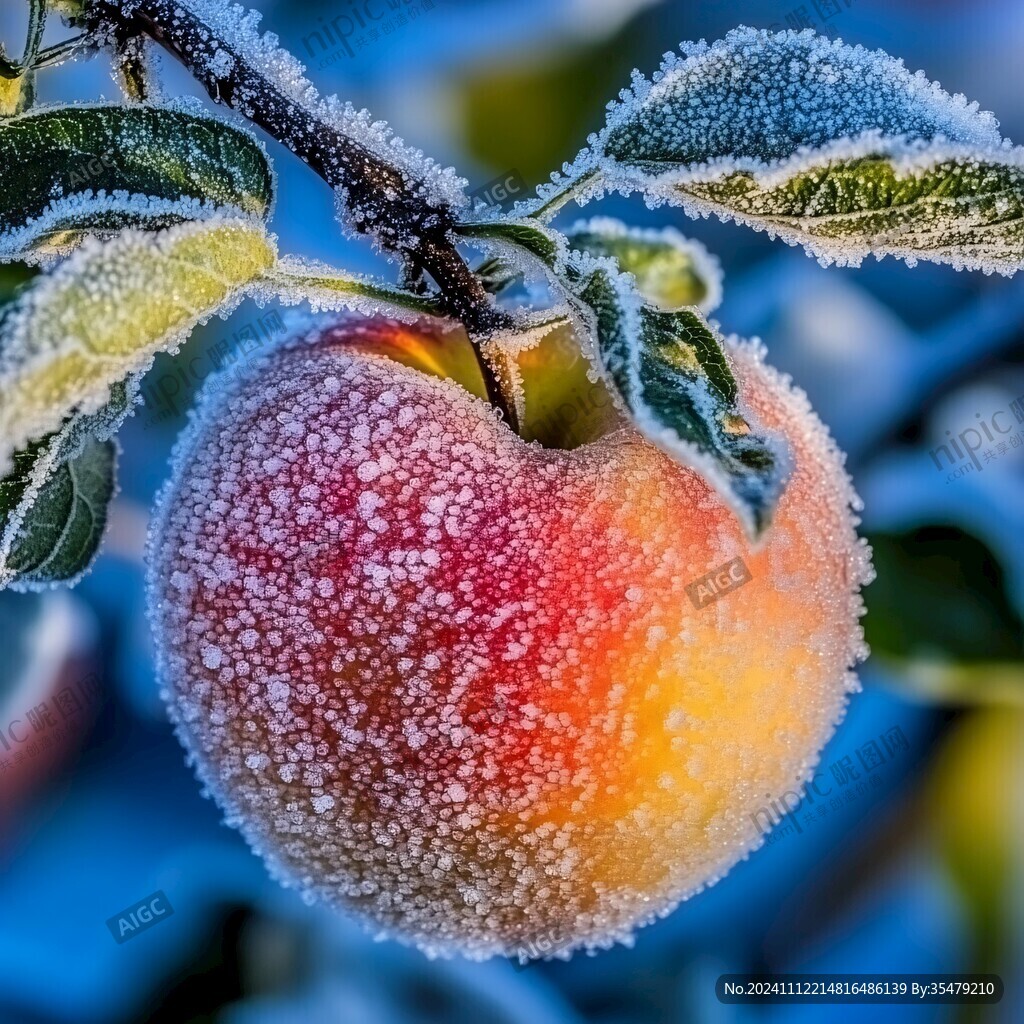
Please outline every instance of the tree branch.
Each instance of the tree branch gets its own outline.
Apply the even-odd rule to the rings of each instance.
[[[463,323],[472,338],[513,326],[512,316],[497,307],[459,253],[451,234],[456,219],[450,207],[430,202],[424,185],[285,94],[267,74],[247,61],[178,0],[137,0],[126,15],[119,0],[93,0],[85,23],[94,31],[107,30],[117,41],[133,35],[147,35],[178,59],[216,102],[232,107],[287,146],[334,189],[342,190],[356,231],[372,234],[382,247],[429,273],[439,289],[443,313]],[[518,426],[512,403],[508,402],[484,357],[480,359],[491,401],[501,410],[514,430]]]

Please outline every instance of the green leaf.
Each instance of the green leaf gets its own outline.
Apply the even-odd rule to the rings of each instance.
[[[109,401],[111,387],[133,373],[146,371],[157,352],[175,351],[196,325],[236,304],[276,262],[276,248],[259,222],[225,218],[181,225],[156,235],[127,230],[109,242],[89,241],[50,275],[38,279],[5,311],[0,327],[0,473],[10,472],[14,453],[38,438],[55,431],[72,412],[95,413]]]
[[[614,257],[621,270],[633,275],[639,292],[654,305],[668,310],[695,305],[704,313],[712,311],[721,302],[721,266],[699,242],[687,239],[671,227],[658,230],[632,229],[620,221],[609,218],[594,218],[574,224],[566,232],[569,246],[594,256]]]
[[[519,419],[519,434],[527,441],[535,440],[547,448],[570,450],[592,442],[627,424],[603,374],[594,374],[592,362],[584,356],[580,340],[571,321],[566,319],[562,324],[549,331],[533,346],[523,351],[510,353],[514,362],[505,376],[512,377],[523,397]]]
[[[751,536],[759,536],[767,527],[786,480],[785,460],[765,436],[754,433],[738,402],[737,386],[726,356],[724,341],[696,309],[664,311],[645,303],[625,279],[607,267],[598,266],[587,273],[578,296],[592,312],[592,331],[605,373],[628,410],[637,429],[682,464],[694,466],[729,500]]]
[[[868,254],[900,256],[910,262],[925,259],[971,269],[989,269],[1012,275],[1024,260],[1024,167],[1010,161],[978,160],[968,151],[950,160],[948,145],[916,151],[849,159],[828,160],[820,156],[801,169],[791,168],[786,177],[740,172],[713,181],[689,183],[686,194],[713,207],[721,216],[776,233],[793,242],[802,242],[824,262],[858,263]]]
[[[113,494],[116,453],[115,442],[90,441],[78,456],[59,465],[40,490],[26,519],[11,536],[9,552],[0,566],[0,586],[12,585],[16,588],[73,581],[87,569],[97,553],[106,523],[107,506]]]
[[[540,190],[535,212],[540,217],[570,194],[581,203],[610,191],[643,191],[652,206],[666,201],[701,216],[712,212],[803,245],[823,261],[855,266],[869,253],[1011,274],[1024,262],[1024,152],[1003,142],[995,119],[884,54],[803,33],[769,33],[743,27],[715,44],[686,44],[681,56],[669,55],[652,82],[635,75],[632,88],[611,110],[605,127],[562,178]]]
[[[549,336],[556,332],[573,328],[567,309],[557,308],[550,311],[544,310],[518,317],[513,325],[489,336],[475,338],[476,344],[493,371],[511,405],[515,420],[515,429],[527,440],[534,436],[530,430],[526,391],[521,358],[527,353],[537,350]]]
[[[490,257],[517,264],[516,251],[530,256],[565,293],[578,327],[583,349],[636,427],[644,436],[682,464],[697,467],[730,503],[752,537],[761,534],[768,525],[786,479],[785,458],[767,437],[754,432],[738,403],[737,385],[726,354],[725,341],[696,308],[661,309],[646,300],[632,279],[621,272],[615,258],[571,250],[569,239],[535,221],[502,220],[459,225],[457,231],[482,245]],[[652,293],[658,293],[665,280],[651,269],[650,250],[641,248],[648,261],[637,258],[636,264]],[[548,315],[542,337],[557,323],[557,313]],[[499,372],[509,373],[510,358],[496,365]],[[625,245],[627,258],[635,252]],[[510,356],[523,347],[513,345]]]
[[[475,239],[485,245],[495,242],[524,251],[546,268],[554,270],[565,257],[567,250],[567,240],[558,233],[530,220],[515,220],[506,217],[499,220],[465,223],[457,225],[458,232],[468,238]]]
[[[137,105],[129,107],[91,106],[38,109],[0,122],[0,164],[4,169],[4,187],[0,194],[0,259],[8,260],[67,252],[86,231],[109,233],[131,226],[153,229],[207,216],[216,208],[259,217],[267,217],[273,198],[273,177],[262,146],[248,133],[216,119],[171,108]]]
[[[14,470],[0,482],[0,589],[25,590],[74,582],[89,568],[99,549],[106,522],[108,505],[114,493],[117,449],[112,436],[137,400],[138,376],[114,386],[110,403],[96,414],[71,417],[60,430],[14,454]]]

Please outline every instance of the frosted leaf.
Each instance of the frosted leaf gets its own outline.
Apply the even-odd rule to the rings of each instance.
[[[698,469],[728,501],[754,538],[767,528],[789,472],[788,455],[778,439],[768,436],[738,399],[738,393],[721,334],[696,309],[660,310],[644,301],[634,288],[632,279],[617,272],[613,262],[584,264],[578,294],[584,306],[582,312],[608,383],[626,407],[633,425],[678,462]]]
[[[720,304],[722,293],[722,273],[720,263],[700,242],[686,238],[673,228],[653,229],[632,228],[613,218],[600,217],[577,222],[565,231],[569,246],[594,256],[613,257],[622,271],[633,275],[638,291],[648,301],[664,309],[676,309],[683,306],[695,306],[707,315]]]
[[[89,105],[36,108],[16,118],[0,120],[0,164],[5,168],[4,187],[0,195],[0,260],[26,259],[33,262],[51,253],[66,254],[86,232],[113,233],[128,226],[157,228],[227,210],[258,217],[270,215],[274,189],[273,177],[262,145],[246,131],[210,116],[173,107]]]
[[[637,165],[670,163],[692,166],[714,160],[751,160],[762,164],[789,158],[801,147],[820,148],[837,139],[874,131],[887,137],[938,138],[979,146],[1000,146],[997,120],[961,96],[951,96],[920,72],[912,74],[901,61],[884,53],[823,38],[812,31],[774,33],[742,26],[714,44],[683,44],[681,55],[669,54],[651,83],[635,72],[631,90],[614,106],[594,150],[613,160]]]
[[[535,220],[503,217],[496,219],[467,222],[457,225],[457,232],[477,244],[486,251],[495,253],[515,263],[517,249],[527,254],[553,275],[558,275],[564,267],[569,255],[569,245],[565,236]]]
[[[99,549],[110,499],[114,493],[116,449],[112,436],[137,401],[139,378],[135,376],[114,386],[110,403],[92,416],[73,416],[60,430],[15,454],[13,472],[0,481],[0,590],[9,587],[16,590],[38,589],[59,584],[72,585],[89,567]]]
[[[460,224],[459,232],[479,244],[485,241],[504,258],[517,251],[535,261],[566,294],[583,352],[592,361],[635,425],[645,436],[683,464],[699,467],[729,501],[754,537],[766,528],[785,481],[788,466],[784,449],[758,431],[747,412],[737,404],[736,388],[719,332],[706,321],[698,308],[660,309],[643,297],[633,276],[622,272],[613,256],[595,256],[569,248],[570,242],[555,230],[528,219]]]
[[[487,259],[475,272],[485,287],[496,295],[521,277],[532,292],[546,290],[535,287],[538,283],[559,292],[559,273],[564,270],[570,251],[568,241],[564,235],[546,226],[537,219],[504,216],[470,221],[456,224],[456,232],[469,240],[486,255]]]
[[[157,352],[175,352],[194,327],[217,313],[225,314],[242,296],[246,287],[276,262],[275,244],[259,222],[224,217],[175,227],[156,235],[127,230],[109,242],[89,241],[49,276],[38,278],[5,313],[0,324],[0,474],[10,473],[14,451],[57,429],[73,409],[85,415],[100,410],[110,399],[110,387],[132,373],[147,370]]]
[[[768,802],[805,786],[856,682],[849,667],[863,655],[858,589],[871,575],[850,507],[856,503],[839,454],[801,395],[747,346],[728,350],[744,402],[793,448],[796,468],[771,529],[753,549],[729,508],[695,469],[681,467],[629,429],[568,452],[526,444],[458,384],[345,348],[342,329],[332,343],[272,353],[226,394],[206,396],[179,448],[155,515],[148,555],[148,600],[162,685],[176,729],[206,787],[279,880],[431,955],[505,956],[551,933],[568,950],[608,948],[715,881],[762,842]],[[699,611],[686,594],[688,584],[741,555],[752,579]],[[331,442],[313,450],[294,443],[297,435]]]
[[[1024,195],[1021,154],[1001,138],[995,118],[887,55],[819,37],[810,31],[776,33],[741,27],[714,44],[685,44],[680,55],[669,55],[651,82],[634,72],[632,86],[612,108],[606,126],[570,168],[519,213],[539,212],[570,195],[582,203],[611,190],[644,192],[650,205],[669,202],[699,216],[714,212],[802,245],[823,261],[856,266],[867,253],[949,263],[957,267],[1014,273],[1024,257],[1024,230],[1020,227]]]
[[[824,264],[858,265],[868,254],[897,256],[912,264],[920,258],[965,269],[1013,275],[1024,261],[1024,154],[1020,149],[1000,150],[996,158],[983,156],[975,149],[943,143],[881,142],[871,136],[852,143],[833,144],[810,156],[800,155],[766,173],[740,172],[713,179],[692,181],[685,190],[694,213],[709,211],[802,244]]]

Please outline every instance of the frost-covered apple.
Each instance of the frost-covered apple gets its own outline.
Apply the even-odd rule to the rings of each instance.
[[[871,572],[851,511],[856,502],[838,453],[803,396],[747,346],[728,352],[748,411],[790,444],[795,467],[766,538],[753,548],[732,511],[696,471],[680,466],[626,427],[568,452],[527,443],[464,387],[366,350],[431,339],[416,329],[376,320],[340,323],[272,356],[231,390],[211,393],[176,453],[174,474],[162,498],[150,551],[151,606],[167,700],[204,783],[278,878],[431,952],[487,957],[554,937],[561,949],[606,947],[719,878],[761,841],[757,809],[807,780],[856,683],[851,668],[862,654],[859,589]],[[686,587],[739,556],[753,578],[697,610]]]

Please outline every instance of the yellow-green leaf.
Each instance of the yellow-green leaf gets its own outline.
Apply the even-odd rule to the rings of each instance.
[[[13,454],[33,440],[58,429],[68,415],[93,413],[109,402],[111,386],[133,373],[147,370],[157,352],[176,350],[195,326],[234,304],[276,261],[276,246],[259,222],[226,218],[180,225],[155,235],[128,230],[109,242],[90,241],[52,274],[38,280],[6,312],[0,326],[0,473],[10,473]]]
[[[720,264],[700,243],[686,238],[673,228],[655,229],[634,228],[612,218],[599,217],[578,222],[566,231],[570,247],[597,257],[605,256],[614,258],[621,269],[634,277],[638,291],[648,301],[665,310],[672,310],[695,305],[704,313],[710,313],[721,302],[722,276]]]
[[[714,213],[801,245],[823,262],[857,266],[867,254],[946,263],[956,267],[1012,274],[1024,264],[1024,151],[1001,138],[995,118],[887,55],[801,32],[772,33],[741,27],[715,43],[683,44],[682,54],[668,54],[653,80],[634,75],[632,85],[610,109],[605,128],[553,184],[538,189],[538,201],[520,212],[546,218],[571,197],[581,204],[611,192],[643,191],[649,205],[679,204],[691,215]]]

